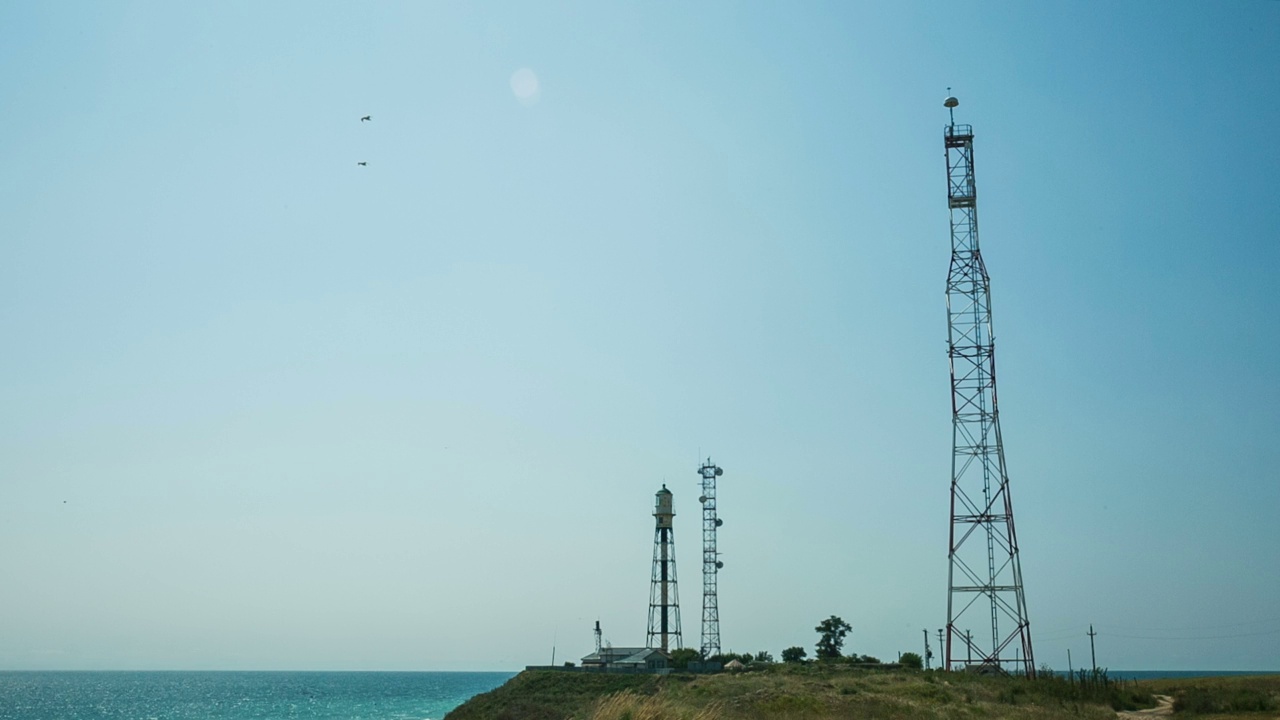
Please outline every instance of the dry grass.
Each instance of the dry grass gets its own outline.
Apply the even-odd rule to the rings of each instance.
[[[1180,698],[1184,716],[1202,720],[1236,718],[1277,719],[1277,712],[1254,710],[1280,698],[1280,677],[1127,682],[1102,692],[1083,690],[1061,679],[1044,678],[1036,681],[1005,677],[983,677],[961,673],[868,670],[837,667],[777,665],[762,671],[711,675],[608,675],[530,671],[519,675],[503,687],[473,699],[448,716],[450,720],[833,720],[837,718],[872,718],[886,720],[1116,720],[1115,710],[1122,706],[1150,707],[1152,692]]]
[[[679,707],[669,699],[651,696],[642,696],[629,692],[623,692],[604,698],[593,708],[588,716],[592,720],[721,720],[719,709],[715,704],[699,708]]]
[[[1158,693],[1173,696],[1175,715],[1197,718],[1201,720],[1233,717],[1280,718],[1280,675],[1261,676],[1243,676],[1144,681],[1142,685]]]

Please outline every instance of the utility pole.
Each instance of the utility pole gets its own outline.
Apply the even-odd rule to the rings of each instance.
[[[972,634],[970,630],[966,630],[966,642],[968,649],[968,663],[972,665]]]
[[[943,646],[944,642],[944,629],[938,629],[938,639],[940,650]],[[948,664],[942,667],[947,670],[951,669],[949,661]]]
[[[1096,674],[1098,667],[1096,660],[1096,652],[1094,644],[1094,637],[1097,635],[1093,628],[1092,624],[1090,624],[1090,630],[1088,634],[1090,638],[1091,648],[1091,655],[1092,669]]]
[[[929,645],[929,637],[927,629],[923,629],[925,652],[924,657],[925,669],[927,670],[931,669],[931,659],[933,655]]]
[[[1068,647],[1067,652],[1068,656],[1069,674],[1069,681],[1074,675],[1072,660],[1071,651]]]

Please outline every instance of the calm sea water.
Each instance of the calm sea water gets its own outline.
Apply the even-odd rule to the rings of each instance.
[[[1276,671],[1206,671],[1202,670],[1186,671],[1146,671],[1108,670],[1109,678],[1140,679],[1169,679],[1211,677],[1248,676],[1276,674]]]
[[[1240,671],[1193,670],[1189,671],[1175,670],[1118,670],[1106,669],[1107,677],[1111,679],[1143,680],[1150,679],[1185,679],[1205,677],[1220,677],[1243,676],[1276,675],[1280,672],[1272,670]],[[1054,674],[1063,677],[1067,676],[1067,671],[1055,670]]]
[[[0,720],[439,720],[443,715],[474,695],[491,690],[512,677],[514,673],[276,672],[0,672]]]

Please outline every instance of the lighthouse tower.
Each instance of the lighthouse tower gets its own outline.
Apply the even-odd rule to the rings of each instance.
[[[664,486],[656,494],[656,506],[653,514],[656,520],[651,590],[646,646],[668,652],[671,648],[683,648],[679,610],[673,528],[673,494]]]

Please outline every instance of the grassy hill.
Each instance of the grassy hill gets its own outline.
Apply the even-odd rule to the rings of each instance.
[[[818,720],[829,718],[931,719],[984,719],[1055,720],[1060,718],[1114,720],[1116,710],[1154,706],[1152,692],[1140,683],[1112,683],[1105,687],[1085,689],[1058,678],[1036,680],[951,673],[859,670],[841,666],[792,665],[780,664],[753,671],[712,675],[609,675],[528,670],[492,692],[475,697],[448,715],[447,720]],[[1280,691],[1280,679],[1273,679],[1272,687]]]

